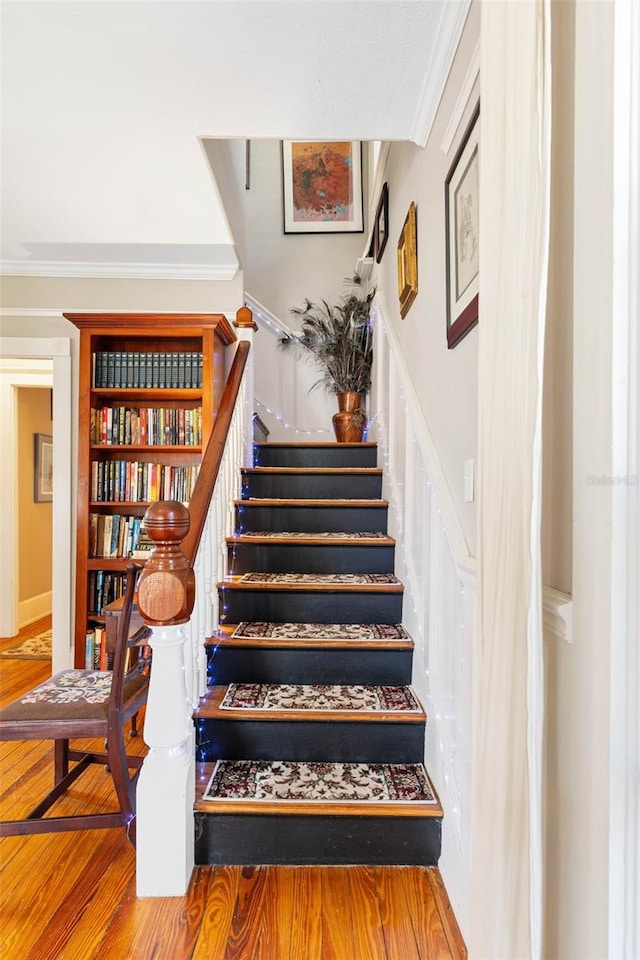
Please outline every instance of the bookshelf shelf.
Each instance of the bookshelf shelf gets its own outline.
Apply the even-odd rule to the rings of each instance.
[[[129,552],[134,548],[142,517],[151,501],[162,498],[187,500],[209,439],[225,381],[226,349],[236,338],[230,323],[221,314],[63,314],[80,330],[76,574],[75,666],[84,667],[87,633],[104,623],[103,608],[119,595]]]
[[[116,401],[128,400],[142,403],[153,400],[162,402],[175,400],[183,402],[188,401],[197,401],[203,397],[203,389],[177,389],[169,388],[165,389],[149,388],[95,388],[91,388],[91,397],[96,403],[104,398]]]
[[[163,444],[159,445],[145,444],[113,444],[90,444],[90,450],[98,452],[107,453],[116,451],[120,454],[134,453],[137,455],[146,452],[150,452],[161,454],[167,451],[174,453],[185,453],[202,454],[202,445],[176,444]]]

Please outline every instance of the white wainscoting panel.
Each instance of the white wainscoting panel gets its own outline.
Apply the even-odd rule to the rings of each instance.
[[[377,303],[375,321],[376,331],[374,385],[371,403],[372,422],[369,436],[379,442],[379,463],[384,469],[384,497],[389,500],[389,534],[396,538],[396,573],[405,584],[404,623],[415,641],[413,684],[428,714],[425,762],[444,809],[443,846],[440,867],[463,936],[468,928],[471,801],[472,641],[475,594],[475,560],[456,547],[465,542],[461,529],[446,530],[444,516],[451,525],[455,512],[440,469],[427,425],[410,389],[406,365],[385,323],[382,307]]]

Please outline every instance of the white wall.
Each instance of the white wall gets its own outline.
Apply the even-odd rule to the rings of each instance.
[[[325,235],[317,234],[284,235],[283,227],[281,144],[276,140],[253,140],[251,147],[251,188],[246,194],[247,249],[243,265],[246,290],[286,323],[290,322],[289,312],[292,307],[303,305],[305,297],[315,301],[323,297],[331,302],[344,292],[343,279],[352,276],[357,258],[361,255],[365,237],[362,233]],[[363,163],[363,173],[367,170],[366,157]]]
[[[389,151],[385,174],[389,187],[389,240],[381,262],[374,275],[385,304],[387,314],[398,336],[411,378],[433,437],[471,553],[475,552],[476,504],[464,502],[463,494],[464,461],[477,456],[477,375],[478,331],[473,329],[453,350],[448,350],[446,337],[445,236],[444,182],[450,166],[479,97],[478,84],[474,86],[460,120],[457,132],[446,154],[441,147],[479,39],[479,4],[473,2],[429,138],[424,150],[411,143],[392,143]],[[418,295],[405,318],[400,317],[397,289],[396,246],[411,201],[417,204]]]

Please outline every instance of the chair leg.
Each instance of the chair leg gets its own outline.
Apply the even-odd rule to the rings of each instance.
[[[57,784],[67,775],[69,768],[69,739],[62,739],[60,740],[55,740],[54,747],[54,783]]]
[[[116,791],[120,807],[127,829],[127,833],[131,842],[135,847],[135,826],[132,830],[133,823],[135,816],[135,784],[130,775],[124,742],[123,730],[121,727],[119,732],[113,731],[108,738],[107,746],[109,761],[109,767]]]

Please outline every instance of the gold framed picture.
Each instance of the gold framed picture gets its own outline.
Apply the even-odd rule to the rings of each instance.
[[[411,202],[399,239],[397,252],[398,266],[398,291],[400,306],[400,315],[404,319],[418,293],[417,238],[417,210],[415,202]]]

